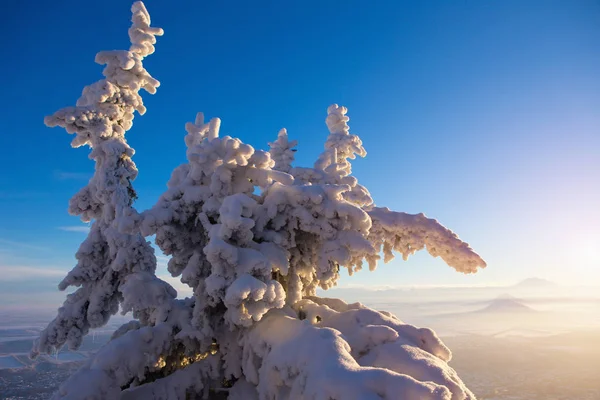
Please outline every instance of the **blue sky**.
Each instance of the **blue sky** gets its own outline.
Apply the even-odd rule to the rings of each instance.
[[[423,212],[454,230],[488,261],[489,268],[474,276],[460,275],[423,252],[405,263],[398,259],[373,273],[363,272],[340,283],[372,286],[399,285],[504,284],[535,275],[566,283],[600,283],[600,46],[600,3],[593,1],[472,1],[286,2],[169,2],[152,0],[145,2],[155,24],[166,31],[144,65],[162,84],[155,96],[144,94],[148,114],[137,119],[127,138],[137,152],[134,158],[141,172],[135,184],[139,196],[138,209],[150,208],[164,189],[171,170],[185,160],[184,125],[200,111],[223,120],[222,131],[263,150],[283,126],[299,143],[297,165],[312,165],[328,133],[324,121],[327,106],[334,102],[348,106],[352,133],[360,135],[369,155],[354,163],[354,174],[371,192],[377,204],[412,213]],[[74,262],[73,254],[84,237],[77,219],[66,214],[68,199],[88,180],[94,168],[86,149],[71,149],[66,131],[44,127],[42,118],[61,107],[74,104],[84,86],[101,78],[101,67],[93,63],[95,52],[128,47],[129,1],[113,0],[92,3],[73,1],[27,3],[8,0],[0,17],[2,93],[0,107],[0,288],[5,304],[36,298],[56,301],[55,285]]]

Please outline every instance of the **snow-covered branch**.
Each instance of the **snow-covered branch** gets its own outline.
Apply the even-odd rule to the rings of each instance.
[[[95,399],[132,398],[136,396],[148,396],[136,398],[161,399],[184,398],[187,391],[200,392],[204,389],[208,390],[206,383],[219,378],[219,359],[211,352],[201,353],[190,323],[193,304],[189,301],[172,300],[168,311],[154,322],[153,326],[144,326],[131,322],[126,324],[113,335],[111,341],[90,358],[84,365],[62,385],[54,397],[55,400]]]
[[[376,247],[384,252],[384,261],[388,262],[394,258],[393,251],[399,252],[406,261],[410,255],[424,248],[434,257],[441,257],[450,266],[462,273],[476,273],[478,268],[485,268],[486,264],[480,256],[472,250],[468,244],[460,240],[456,234],[443,226],[436,220],[427,218],[423,213],[415,215],[391,211],[387,208],[375,207],[367,211],[373,224],[369,234],[369,239]]]
[[[144,114],[145,108],[139,92],[142,88],[151,93],[155,92],[159,84],[143,67],[142,59],[154,51],[155,35],[162,35],[162,29],[150,27],[150,17],[143,4],[137,1],[132,8],[132,25],[129,31],[131,46],[129,50],[99,52],[96,57],[96,62],[106,65],[103,72],[105,78],[85,88],[76,106],[62,109],[44,120],[48,126],[60,126],[76,136],[72,142],[73,147],[88,145],[92,150],[90,156],[96,163],[94,175],[86,186],[70,200],[69,212],[78,215],[85,221],[95,220],[87,237],[81,245],[76,255],[78,261],[76,265],[59,286],[62,291],[71,286],[81,287],[68,297],[55,318],[41,334],[32,351],[34,356],[40,352],[50,352],[61,347],[66,343],[72,348],[77,348],[90,329],[102,326],[118,311],[120,302],[125,301],[133,311],[143,312],[148,306],[127,298],[130,291],[121,291],[121,287],[132,274],[145,274],[146,283],[149,279],[158,280],[154,275],[156,260],[150,244],[138,233],[124,233],[125,227],[130,228],[134,224],[132,204],[136,197],[131,183],[137,175],[137,169],[131,158],[135,152],[127,145],[125,134],[132,126],[135,111]],[[166,291],[174,298],[176,293],[172,288]]]
[[[294,148],[297,144],[297,140],[289,141],[288,138],[287,130],[284,128],[279,131],[277,141],[269,143],[271,157],[275,163],[273,169],[284,172],[289,173],[293,167],[291,165],[294,160],[294,154],[296,150]]]

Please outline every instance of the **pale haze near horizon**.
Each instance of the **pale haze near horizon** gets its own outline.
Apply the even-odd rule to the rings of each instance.
[[[471,2],[431,6],[392,2],[368,9],[358,2],[336,5],[271,5],[265,8],[188,5],[186,9],[168,3],[149,1],[154,23],[166,31],[147,67],[163,83],[155,96],[144,96],[149,113],[139,118],[127,138],[137,152],[134,159],[140,170],[137,207],[140,211],[152,205],[163,190],[172,169],[184,160],[183,125],[199,111],[223,118],[223,131],[264,150],[282,126],[287,128],[291,139],[299,140],[297,166],[312,166],[328,134],[324,122],[326,106],[335,102],[349,107],[351,132],[360,135],[369,155],[353,163],[355,176],[370,190],[377,205],[412,213],[423,212],[452,229],[488,261],[488,268],[472,276],[462,276],[422,251],[405,263],[399,258],[371,273],[365,270],[339,284],[368,287],[426,285],[504,285],[536,275],[566,285],[597,285],[600,280],[600,106],[600,52],[598,48],[600,5],[593,2],[512,1],[487,3]],[[129,13],[128,5],[114,0],[95,7],[69,1],[58,4],[41,4],[34,9],[13,1],[5,14],[1,34],[20,39],[1,42],[3,53],[12,54],[14,62],[3,64],[2,132],[0,150],[0,305],[56,307],[63,296],[55,286],[74,264],[74,252],[85,237],[86,227],[66,213],[68,199],[90,178],[93,165],[86,150],[70,150],[68,134],[42,126],[44,116],[75,102],[83,86],[100,78],[101,68],[92,62],[96,51],[122,47]],[[157,252],[163,276],[166,259]]]

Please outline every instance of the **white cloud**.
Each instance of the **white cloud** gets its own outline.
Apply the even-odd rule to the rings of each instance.
[[[9,282],[28,281],[37,278],[63,277],[67,274],[66,270],[51,268],[37,267],[14,265],[0,265],[0,282]]]
[[[32,245],[28,243],[21,242],[0,238],[0,245],[6,245],[11,247],[16,247],[40,251],[45,251],[49,250],[49,248],[35,245]],[[5,250],[9,250],[11,249],[7,249]]]
[[[156,254],[157,263],[157,267],[160,268],[167,268],[168,262],[170,259],[171,258],[163,255]]]
[[[75,226],[61,226],[57,228],[60,230],[71,232],[75,232],[88,233],[90,229],[90,227],[85,225],[79,225]]]

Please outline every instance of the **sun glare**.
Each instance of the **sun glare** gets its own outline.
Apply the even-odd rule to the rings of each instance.
[[[593,236],[587,238],[582,241],[583,249],[582,247],[581,261],[591,264],[596,264],[600,263],[600,236]]]

